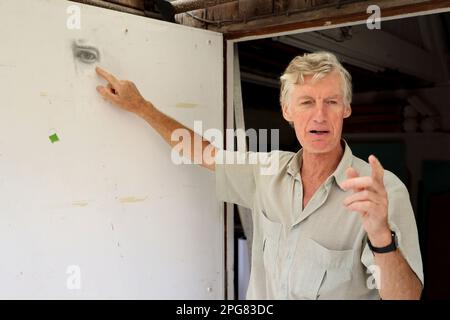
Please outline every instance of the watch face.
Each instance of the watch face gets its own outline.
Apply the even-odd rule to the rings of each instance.
[[[395,248],[398,248],[398,239],[396,235],[396,233],[392,232],[393,237],[393,241],[395,245]]]

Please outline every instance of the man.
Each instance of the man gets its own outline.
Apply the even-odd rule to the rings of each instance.
[[[248,299],[380,299],[420,299],[423,283],[423,272],[416,225],[407,189],[393,173],[385,170],[375,156],[371,155],[368,163],[352,155],[350,148],[341,138],[343,119],[350,116],[352,92],[351,77],[332,53],[318,52],[294,58],[281,78],[280,101],[284,118],[292,124],[302,148],[298,153],[275,151],[268,154],[268,161],[277,156],[278,170],[268,175],[260,174],[261,164],[223,164],[223,155],[237,157],[238,153],[213,148],[214,162],[203,161],[201,165],[215,172],[217,195],[221,200],[235,203],[251,208],[253,212],[254,230],[251,276],[247,295]],[[133,83],[119,80],[98,67],[97,73],[107,81],[109,85],[97,87],[98,92],[107,100],[142,117],[173,147],[177,142],[170,139],[172,131],[184,127],[179,123],[163,114],[141,96]],[[183,155],[192,159],[211,144],[203,139],[202,151],[185,150]],[[253,153],[240,154],[248,160]],[[194,140],[195,133],[185,128]]]

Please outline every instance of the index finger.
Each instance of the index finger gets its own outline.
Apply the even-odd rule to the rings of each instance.
[[[343,182],[342,182],[341,186],[344,190],[353,189],[360,190],[366,188],[372,187],[373,180],[374,179],[368,176],[364,176],[362,177],[357,177],[348,179]]]
[[[370,155],[368,160],[371,166],[372,172],[372,177],[379,182],[383,183],[384,169],[380,162],[379,161],[374,155]]]
[[[95,70],[96,70],[96,73],[114,86],[117,86],[119,82],[114,76],[103,69],[97,66]]]

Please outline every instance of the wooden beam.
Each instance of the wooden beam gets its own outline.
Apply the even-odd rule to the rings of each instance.
[[[352,28],[353,36],[348,40],[339,42],[335,40],[331,32],[335,30],[325,30],[320,33],[312,32],[302,33],[277,38],[283,43],[289,44],[309,51],[326,50],[332,51],[340,57],[341,61],[361,67],[369,70],[378,71],[388,68],[418,77],[418,78],[433,82],[438,82],[442,77],[442,65],[434,52],[428,51],[384,30],[368,30],[365,25],[357,25]],[[417,61],[427,61],[430,63],[424,64],[418,64]]]
[[[216,6],[223,4],[224,4],[235,1],[236,0],[177,0],[170,2],[173,7],[176,14],[200,9],[204,9],[209,7]]]
[[[118,1],[114,2],[101,0],[71,0],[71,1],[85,4],[113,10],[132,14],[137,15],[144,16],[144,14],[143,10],[142,10],[135,8],[122,5],[124,4],[119,4]]]
[[[154,12],[144,11],[143,0],[107,0],[109,1],[101,0],[69,0],[71,1],[108,9],[126,13],[136,15],[149,17],[150,18],[161,19],[160,15]]]
[[[262,0],[239,0],[239,16],[244,18],[248,17],[252,17],[265,14],[272,14],[273,12],[273,3],[272,1]]]
[[[350,4],[342,5],[339,10],[335,6],[314,10],[310,10],[293,14],[289,16],[281,15],[244,22],[228,24],[221,27],[214,25],[210,25],[209,29],[215,31],[222,32],[227,40],[281,33],[297,30],[317,27],[330,26],[338,24],[349,23],[367,20],[370,15],[366,11],[369,4],[367,1],[360,1]],[[369,3],[376,4],[380,7],[382,18],[428,11],[439,9],[445,9],[450,8],[450,0],[387,0]]]
[[[425,16],[419,17],[418,21],[421,34],[422,41],[425,46],[426,50],[436,56],[436,62],[439,62],[440,66],[439,70],[435,70],[437,76],[441,77],[441,82],[444,82],[450,79],[449,70],[449,65],[446,51],[446,43],[445,32],[440,21],[439,16],[434,15],[432,16]]]
[[[121,5],[132,8],[140,10],[144,10],[144,0],[107,0],[103,2],[109,2]]]

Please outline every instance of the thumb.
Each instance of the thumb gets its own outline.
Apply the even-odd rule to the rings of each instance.
[[[348,168],[347,168],[345,172],[348,179],[359,177],[359,174],[358,173],[354,168],[350,167]]]
[[[97,86],[96,89],[101,96],[106,100],[110,102],[117,103],[119,102],[119,100],[117,96],[108,89],[102,86]]]

